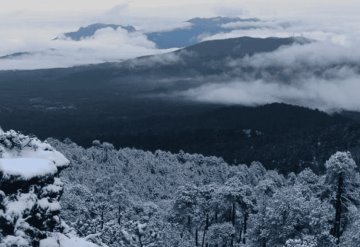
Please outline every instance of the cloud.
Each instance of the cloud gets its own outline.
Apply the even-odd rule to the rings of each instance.
[[[127,61],[126,64],[131,68],[140,67],[144,69],[145,68],[153,68],[159,66],[170,65],[174,65],[184,64],[185,62],[183,59],[184,56],[191,56],[191,54],[183,52],[181,52],[181,54],[171,52],[169,53],[160,54],[156,56],[142,57],[140,58]]]
[[[155,48],[155,44],[148,40],[144,34],[137,32],[130,33],[125,30],[120,28],[116,30],[109,28],[98,30],[93,37],[88,39],[84,39],[80,41],[64,40],[22,42],[16,41],[4,43],[1,50],[2,54],[5,55],[15,52],[24,52],[31,51],[31,53],[18,56],[10,57],[4,59],[0,59],[0,70],[23,69],[58,68],[56,67],[68,67],[77,65],[119,61],[140,56],[157,54],[167,52],[166,50],[159,50]]]
[[[284,84],[276,82],[267,82],[263,80],[249,81],[236,81],[225,83],[213,83],[204,85],[197,88],[190,89],[184,92],[178,93],[177,96],[184,97],[190,100],[212,103],[218,103],[231,105],[235,104],[251,106],[261,105],[275,102],[301,105],[306,107],[315,108],[330,112],[346,109],[344,110],[360,111],[360,101],[358,95],[360,87],[360,78],[358,75],[340,81],[336,79],[332,80],[326,80],[315,78],[300,81],[296,84]]]
[[[281,48],[271,53],[259,54],[240,60],[231,62],[230,66],[237,66],[242,64],[246,64],[259,69],[267,67],[291,67],[295,68],[300,66],[317,67],[327,67],[332,65],[341,64],[345,65],[358,64],[360,60],[360,50],[356,49],[356,47],[339,45],[331,42],[313,42],[301,45],[294,44],[296,45]]]
[[[202,78],[201,86],[197,86],[186,90],[173,93],[178,97],[208,103],[235,104],[253,106],[276,102],[300,105],[330,112],[342,110],[360,111],[360,99],[358,95],[360,91],[360,50],[348,45],[342,45],[326,41],[319,41],[305,44],[283,47],[273,52],[257,54],[240,59],[227,61],[227,72],[217,78]]]
[[[246,10],[244,9],[244,5],[240,4],[231,4],[217,3],[212,7],[215,15],[222,16],[226,16],[233,17],[242,16],[248,14]]]
[[[150,47],[144,42],[145,46],[125,42],[129,41],[133,42],[141,38],[127,38],[122,34],[108,35],[106,39],[102,37],[98,37],[99,42],[93,41],[85,41],[77,44],[69,42],[61,44],[49,41],[61,33],[77,29],[82,26],[97,22],[101,22],[128,25],[134,25],[140,30],[144,32],[169,30],[180,27],[185,28],[190,24],[183,22],[193,17],[212,17],[218,15],[225,15],[247,17],[257,17],[264,20],[256,24],[252,23],[232,23],[227,26],[240,29],[249,24],[253,28],[246,30],[237,30],[208,37],[200,37],[205,40],[229,38],[242,36],[263,37],[278,36],[276,37],[302,36],[319,40],[328,40],[339,43],[359,43],[360,32],[358,28],[360,21],[357,10],[360,5],[359,1],[351,0],[340,3],[336,0],[320,0],[315,2],[310,0],[299,1],[291,0],[272,0],[272,5],[266,0],[224,0],[173,1],[157,0],[152,1],[140,0],[126,0],[122,1],[112,0],[97,1],[93,0],[84,0],[74,1],[66,0],[56,3],[51,3],[45,0],[34,1],[22,0],[7,1],[0,0],[1,5],[0,28],[0,38],[2,42],[0,49],[0,56],[16,52],[33,52],[37,54],[36,60],[45,52],[47,57],[54,59],[59,58],[59,65],[65,66],[67,59],[60,55],[63,48],[65,56],[74,56],[73,60],[69,57],[69,62],[74,61],[78,64],[82,60],[91,63],[129,58],[131,53],[135,56],[153,54],[160,52]],[[0,69],[11,68],[10,64],[16,68],[32,68],[25,64],[31,64],[30,56],[7,61],[8,66],[3,59]],[[56,61],[50,61],[43,64],[56,65]],[[84,54],[86,50],[91,51],[90,55]],[[16,67],[16,61],[23,65]],[[116,57],[109,53],[112,49]],[[102,42],[110,42],[108,46]],[[96,46],[102,47],[96,51]],[[119,41],[118,47],[114,46]],[[99,56],[102,51],[104,56]],[[36,62],[39,67],[41,62]]]
[[[249,16],[250,17],[258,17],[260,20],[256,22],[235,22],[226,24],[222,27],[229,29],[229,32],[219,33],[211,36],[203,37],[203,40],[209,40],[231,38],[247,36],[263,38],[268,37],[279,37],[300,36],[315,40],[328,41],[340,44],[355,44],[359,43],[360,31],[357,27],[360,25],[360,19],[350,8],[349,4],[345,4],[343,7],[331,3],[323,7],[321,12],[316,15],[312,14],[313,9],[304,9],[305,4],[296,12],[293,10],[271,15],[262,14]],[[359,3],[353,3],[353,7],[359,5]],[[269,14],[272,7],[273,6],[269,6]],[[250,11],[250,13],[256,13],[256,11]],[[263,7],[258,9],[264,10]],[[337,6],[338,11],[335,10]]]

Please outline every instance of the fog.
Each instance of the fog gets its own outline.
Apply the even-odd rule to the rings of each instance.
[[[27,54],[0,58],[0,70],[26,69],[56,68],[87,64],[95,64],[99,63],[120,61],[139,56],[150,55],[168,52],[167,50],[162,51],[155,48],[155,44],[150,41],[140,32],[134,32],[130,33],[125,30],[120,28],[116,30],[109,28],[98,30],[93,37],[79,41],[67,40],[52,40],[20,42],[7,42],[2,43],[1,54],[6,55],[21,52],[31,52]]]
[[[360,87],[360,81],[358,76],[356,77],[350,77],[344,80],[321,80],[317,78],[313,78],[290,85],[273,82],[266,82],[262,80],[252,81],[236,81],[225,83],[211,83],[181,93],[177,95],[193,100],[215,103],[221,103],[230,105],[237,104],[241,105],[254,106],[277,102],[282,103],[294,104],[330,112],[338,111],[343,109],[356,111],[360,111],[360,102],[358,94]]]
[[[98,63],[109,61],[118,61],[139,56],[162,53],[166,51],[159,50],[144,37],[144,32],[169,30],[180,27],[184,28],[188,27],[186,20],[194,17],[237,16],[245,18],[254,17],[261,19],[259,23],[230,23],[225,26],[236,30],[209,36],[201,37],[202,40],[217,39],[245,36],[260,37],[279,37],[302,36],[307,38],[348,45],[350,43],[357,44],[360,38],[358,28],[360,24],[360,19],[356,10],[359,5],[358,1],[339,2],[334,0],[309,1],[275,0],[270,5],[264,0],[244,0],[238,1],[230,0],[190,1],[172,2],[160,0],[150,1],[141,0],[131,1],[119,1],[107,0],[100,3],[96,1],[64,1],[57,3],[42,1],[32,1],[18,0],[9,2],[0,0],[2,4],[0,20],[0,36],[2,43],[0,50],[0,57],[19,52],[31,52],[26,56],[20,56],[0,60],[0,70],[13,69],[30,69],[56,67],[66,67],[83,64]],[[51,41],[61,33],[77,30],[81,26],[85,26],[97,22],[127,25],[133,25],[140,31],[131,35],[122,31],[104,30],[92,39],[79,42],[63,41]],[[244,26],[250,27],[244,30]]]
[[[337,111],[342,109],[360,111],[360,99],[358,93],[360,89],[360,51],[354,47],[336,44],[329,42],[320,41],[299,45],[295,45],[281,48],[273,52],[253,55],[240,59],[227,61],[227,66],[237,73],[237,78],[230,78],[226,75],[208,83],[204,78],[204,84],[199,87],[190,89],[184,92],[177,92],[177,95],[192,100],[227,104],[256,105],[278,102],[301,105],[312,108],[316,108],[330,112]],[[251,72],[246,72],[245,68],[251,68]]]

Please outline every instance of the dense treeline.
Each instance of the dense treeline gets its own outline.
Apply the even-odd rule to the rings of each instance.
[[[34,105],[48,104],[39,99],[30,104],[27,102],[12,104],[19,107],[8,111],[0,109],[0,123],[6,128],[12,127],[22,130],[26,133],[34,133],[42,138],[54,137],[60,139],[69,137],[80,145],[87,147],[91,146],[92,140],[96,139],[112,143],[117,147],[134,147],[138,149],[154,151],[158,149],[167,150],[176,153],[182,150],[191,153],[199,153],[209,156],[215,155],[223,158],[229,163],[249,163],[254,160],[262,162],[267,169],[278,169],[282,172],[299,172],[306,167],[311,167],[315,172],[324,171],[324,163],[329,156],[338,150],[350,150],[358,162],[360,155],[360,129],[359,124],[338,115],[331,116],[319,111],[281,104],[275,104],[258,107],[226,107],[191,104],[161,101],[141,101],[129,103],[126,99],[116,100],[112,95],[102,92],[94,98],[92,103],[87,103],[86,94],[75,95],[68,105],[77,107],[73,109],[41,110],[32,109]],[[127,104],[131,105],[130,109],[125,109],[121,106]],[[50,108],[62,107],[51,104]],[[26,123],[20,119],[27,119]]]
[[[359,215],[360,199],[360,178],[355,161],[349,152],[337,152],[325,162],[326,171],[324,175],[318,175],[308,168],[297,174],[291,173],[285,176],[273,170],[267,170],[258,162],[253,162],[249,167],[245,165],[229,165],[219,158],[188,154],[183,152],[176,154],[160,151],[154,153],[131,149],[116,150],[111,144],[95,141],[93,147],[85,149],[68,140],[64,143],[50,139],[51,144],[68,157],[72,164],[71,168],[63,173],[62,178],[65,182],[65,192],[62,200],[63,216],[82,236],[98,236],[109,246],[218,246],[257,246],[261,247],[272,246],[301,247],[356,246],[360,244],[358,236],[360,221]]]

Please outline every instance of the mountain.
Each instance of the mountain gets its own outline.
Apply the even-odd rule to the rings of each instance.
[[[258,53],[266,52],[270,52],[274,51],[282,46],[291,45],[295,43],[302,43],[307,41],[296,38],[277,38],[273,37],[265,38],[240,37],[237,38],[218,40],[205,41],[195,45],[187,47],[174,53],[195,53],[199,59],[223,59],[227,57],[234,58],[241,58],[247,55],[251,56]]]
[[[172,71],[161,66],[144,68],[138,64],[133,70],[121,63],[79,67],[64,69],[6,72],[0,72],[0,126],[6,129],[15,128],[29,134],[33,133],[42,138],[53,137],[61,139],[68,137],[82,146],[89,146],[94,139],[111,142],[118,147],[133,147],[153,151],[160,149],[176,152],[183,150],[187,152],[219,156],[231,163],[248,163],[254,160],[260,161],[268,168],[276,168],[283,172],[298,171],[307,166],[311,166],[315,170],[323,170],[322,162],[337,150],[351,150],[355,158],[360,156],[360,125],[350,119],[336,115],[332,116],[319,111],[289,105],[275,104],[258,107],[226,106],[213,103],[209,104],[172,97],[158,97],[159,92],[169,96],[175,91],[191,88],[195,85],[208,83],[206,78],[190,80],[186,80],[189,71],[185,66],[182,71],[171,77]]]
[[[303,44],[310,41],[303,38],[289,37],[291,38],[276,38],[272,37],[268,38],[239,37],[230,39],[205,41],[176,51],[171,53],[143,57],[132,59],[116,65],[117,73],[127,76],[137,77],[139,78],[144,75],[148,78],[157,78],[155,77],[185,79],[191,77],[193,83],[200,77],[208,77],[212,76],[221,77],[222,82],[224,75],[228,80],[235,78],[245,78],[249,76],[258,76],[250,65],[245,64],[242,66],[231,66],[230,62],[257,54],[272,52],[282,47],[290,46],[294,44]],[[289,79],[281,72],[272,74],[280,79]],[[284,74],[288,70],[287,68],[284,68]],[[182,85],[186,85],[185,81]],[[280,70],[283,68],[277,68]]]
[[[31,52],[15,52],[17,53],[7,54],[9,55],[0,56],[0,59],[10,59],[19,57],[32,55],[35,53]]]
[[[248,29],[253,27],[252,24],[258,22],[259,20],[255,18],[244,19],[240,18],[218,17],[213,18],[197,18],[191,19],[185,22],[189,26],[182,28],[178,28],[168,31],[151,32],[145,33],[149,40],[153,41],[159,49],[180,48],[192,45],[201,42],[201,37],[212,35],[223,32],[229,32],[235,28],[227,27],[224,25],[231,23],[240,22],[247,23],[240,29]],[[111,28],[115,30],[119,28],[123,28],[129,32],[133,32],[137,30],[132,26],[125,26],[113,24],[96,23],[78,29],[77,31],[65,33],[54,39],[68,38],[76,41],[93,36],[97,31],[106,28]]]
[[[230,23],[241,22],[248,23],[248,27],[246,24],[242,29],[248,29],[252,27],[251,23],[255,23],[260,20],[255,18],[244,19],[240,18],[218,17],[213,18],[196,18],[186,21],[189,25],[183,28],[177,28],[173,30],[168,31],[147,33],[148,39],[152,41],[156,44],[158,48],[163,49],[178,47],[178,48],[193,45],[200,42],[204,36],[210,36],[218,33],[225,32],[229,32],[234,29],[230,27],[226,27],[225,25]]]
[[[70,68],[27,71],[0,71],[0,126],[6,129],[13,128],[29,133],[33,133],[42,138],[53,137],[61,139],[68,137],[82,146],[89,146],[94,139],[111,142],[118,147],[134,147],[147,150],[165,149],[175,152],[182,150],[186,152],[220,156],[230,163],[248,163],[254,160],[259,160],[268,168],[276,168],[283,172],[300,171],[303,167],[310,166],[317,170],[323,170],[320,164],[333,153],[338,150],[351,150],[355,158],[360,157],[360,124],[346,116],[330,115],[320,111],[290,105],[276,104],[256,107],[230,106],[214,103],[206,103],[178,96],[182,92],[214,82],[220,85],[234,79],[261,76],[265,72],[286,83],[291,83],[291,78],[301,71],[314,69],[319,74],[324,68],[297,67],[295,71],[280,67],[258,71],[247,64],[232,68],[227,65],[230,59],[241,59],[249,55],[265,53],[300,42],[295,38],[269,38],[263,39],[244,37],[235,39],[208,41],[167,54],[137,58],[119,63],[108,63]]]
[[[97,24],[92,24],[84,27],[80,27],[77,31],[65,33],[55,38],[55,40],[57,39],[61,39],[65,38],[70,39],[77,41],[81,40],[82,39],[88,38],[92,36],[99,30],[107,28],[112,28],[110,29],[116,30],[119,28],[123,29],[129,32],[134,32],[137,30],[132,26],[126,26],[111,24],[95,23]]]

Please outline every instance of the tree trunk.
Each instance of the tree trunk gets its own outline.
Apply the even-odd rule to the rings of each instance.
[[[266,247],[266,240],[262,240],[262,247]]]
[[[234,202],[232,205],[232,214],[231,221],[233,226],[235,226],[236,212],[236,207]]]
[[[341,243],[340,242],[341,230],[341,223],[342,205],[342,199],[341,201],[343,190],[343,178],[342,174],[340,174],[338,180],[338,185],[336,197],[335,211],[336,209],[335,216],[334,225],[332,230],[332,234],[337,240],[337,244]]]
[[[140,247],[143,247],[142,238],[141,240],[141,235],[140,234],[138,235]]]
[[[243,244],[246,244],[246,239],[247,227],[248,213],[247,209],[245,209],[244,214],[243,229],[243,234],[244,232],[243,237]]]
[[[192,234],[191,231],[192,233],[191,224],[191,218],[192,217],[188,216],[187,221],[188,229],[190,234]]]
[[[242,238],[242,228],[240,228],[239,231],[239,239],[237,240],[239,244],[241,242]]]
[[[118,223],[120,226],[121,222],[121,207],[119,204],[118,209]]]
[[[104,224],[104,211],[102,211],[101,214],[101,230],[103,230]]]
[[[202,245],[200,246],[204,247],[205,243],[205,239],[206,233],[208,229],[209,225],[209,216],[207,213],[206,217],[206,221],[204,230],[202,238]]]
[[[196,227],[195,234],[195,246],[198,246],[198,230]]]

